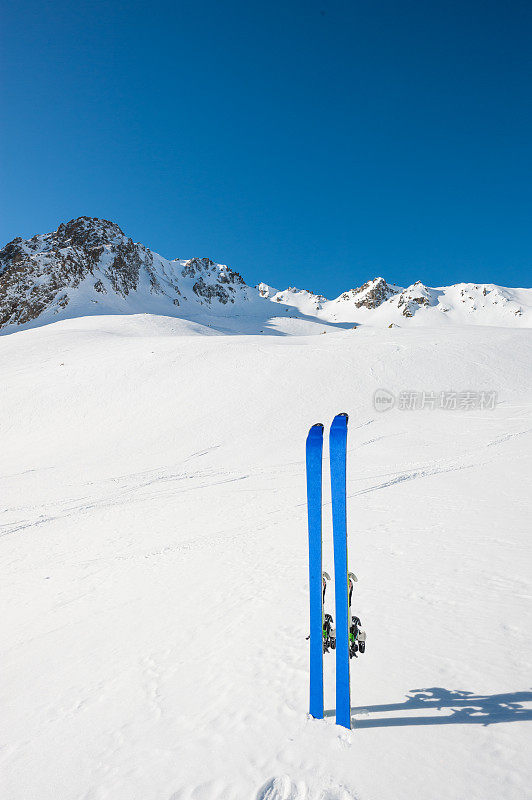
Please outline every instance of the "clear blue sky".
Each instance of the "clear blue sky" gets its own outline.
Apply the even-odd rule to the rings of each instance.
[[[0,242],[57,228],[58,223],[83,214],[116,220],[126,233],[167,257],[207,256],[240,270],[249,284],[263,280],[281,288],[289,283],[333,296],[378,274],[405,286],[418,278],[431,285],[469,281],[532,286],[531,222],[532,218],[532,3],[500,0],[243,0],[164,2],[1,0],[2,132]]]

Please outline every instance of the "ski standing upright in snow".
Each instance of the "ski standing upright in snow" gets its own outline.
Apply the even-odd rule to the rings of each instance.
[[[346,463],[348,414],[342,413],[334,418],[330,431],[330,462],[334,563],[336,634],[336,723],[350,729],[351,725],[350,692],[350,644],[349,640],[350,628],[350,613],[348,597],[347,523],[346,500]]]
[[[335,588],[336,630],[333,626],[333,616],[324,613],[326,588],[331,576],[322,571],[322,472],[323,424],[311,426],[306,443],[307,493],[309,544],[310,634],[307,638],[310,642],[310,715],[318,719],[324,719],[323,689],[323,653],[336,649],[336,723],[350,729],[351,725],[350,692],[350,659],[365,651],[366,634],[361,628],[361,620],[352,613],[352,596],[357,577],[348,571],[346,490],[347,414],[343,413],[334,418],[330,431],[330,462]]]
[[[310,624],[310,693],[309,714],[317,719],[323,719],[324,714],[323,693],[323,601],[324,595],[322,581],[322,473],[323,424],[315,424],[310,429],[306,442],[307,501],[308,509],[309,557]]]

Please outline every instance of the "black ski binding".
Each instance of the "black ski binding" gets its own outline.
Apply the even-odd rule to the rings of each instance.
[[[357,653],[359,652],[363,654],[365,652],[366,634],[360,627],[361,623],[360,618],[353,616],[351,622],[351,626],[349,634],[349,654],[350,658],[357,657]]]
[[[361,619],[353,615],[351,618],[351,623],[349,633],[349,658],[356,657],[358,652],[363,653],[365,652],[366,633],[361,628]],[[357,582],[357,578],[355,574],[351,572],[348,573],[349,588],[348,601],[349,607],[349,611],[351,610],[352,596],[355,582]]]
[[[336,649],[336,634],[335,630],[332,626],[333,621],[333,617],[329,614],[325,614],[324,618],[323,629],[323,652],[325,653]]]

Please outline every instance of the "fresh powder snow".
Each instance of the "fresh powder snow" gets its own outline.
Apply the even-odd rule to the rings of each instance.
[[[285,292],[261,284],[250,301],[210,315],[208,303],[168,313],[171,290],[157,274],[162,310],[126,306],[135,294],[117,298],[125,306],[63,319],[79,291],[81,313],[91,299],[81,284],[58,315],[6,328],[0,340],[1,388],[2,728],[1,796],[7,800],[521,800],[530,796],[531,661],[530,656],[530,484],[532,443],[531,332],[513,306],[502,322],[497,308],[525,300],[498,287],[401,288],[370,285],[361,291],[368,305]],[[347,494],[349,566],[358,575],[353,606],[367,633],[366,654],[351,662],[352,731],[334,725],[334,654],[325,654],[325,720],[308,717],[308,556],[304,443],[310,425],[349,413]],[[324,569],[333,572],[329,483],[324,472]],[[375,392],[393,400],[384,412],[374,406]],[[356,329],[340,311],[347,303]],[[250,293],[234,278],[235,294]],[[383,314],[377,325],[362,318]],[[334,614],[332,590],[325,608]],[[178,291],[187,295],[185,275]],[[445,396],[446,409],[433,399]]]

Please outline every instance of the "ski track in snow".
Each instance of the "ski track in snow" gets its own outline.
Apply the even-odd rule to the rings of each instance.
[[[9,525],[0,525],[0,537],[95,509],[134,503],[141,503],[181,492],[198,491],[222,484],[243,481],[264,476],[264,470],[253,470],[253,474],[228,475],[221,471],[160,474],[146,473],[118,476],[110,481],[113,485],[125,483],[118,493],[96,503],[84,502],[81,497],[77,504],[61,508],[62,504],[47,503],[47,507],[58,506],[59,513],[51,516],[40,514],[33,521],[22,521]],[[388,476],[388,480],[348,494],[349,498],[387,488],[404,481],[430,477],[447,472],[476,468],[484,462],[477,461],[467,464],[458,464],[436,467],[421,467],[407,471],[357,478],[356,481],[365,481]],[[220,480],[207,482],[181,488],[170,487],[164,491],[142,493],[141,490],[153,487],[159,488],[160,484],[194,480],[223,475]],[[490,447],[502,444],[516,437],[532,433],[532,428],[526,430],[508,434],[487,443],[484,447]],[[204,450],[185,458],[182,463],[205,455],[211,450]],[[362,446],[389,438],[387,435],[361,443]],[[24,512],[23,508],[3,508],[4,513]],[[285,466],[295,467],[299,472],[303,467],[303,460]],[[98,487],[93,481],[86,486],[105,492],[105,485]],[[280,474],[283,467],[277,467],[275,471]],[[401,436],[400,432],[390,436]],[[254,491],[253,487],[249,489],[243,491]]]
[[[0,755],[0,791],[7,800],[351,800],[523,800],[531,783],[526,737],[532,715],[528,634],[530,627],[529,524],[530,426],[532,396],[522,373],[530,355],[530,332],[463,331],[461,338],[442,331],[356,331],[356,339],[343,332],[322,337],[188,336],[163,328],[158,338],[149,320],[114,336],[99,336],[95,317],[88,328],[62,324],[0,339],[4,375],[0,486],[2,490],[2,633],[4,730]],[[308,611],[304,442],[309,425],[343,410],[350,412],[348,475],[350,566],[357,573],[356,608],[368,633],[368,651],[351,665],[353,731],[334,726],[334,659],[325,655],[325,720],[308,718]],[[370,401],[377,386],[397,391],[422,385],[428,389],[494,387],[502,402],[491,412],[374,412]],[[332,570],[327,430],[324,455],[324,568]],[[68,342],[70,374],[46,359]],[[334,614],[332,593],[325,604]]]

